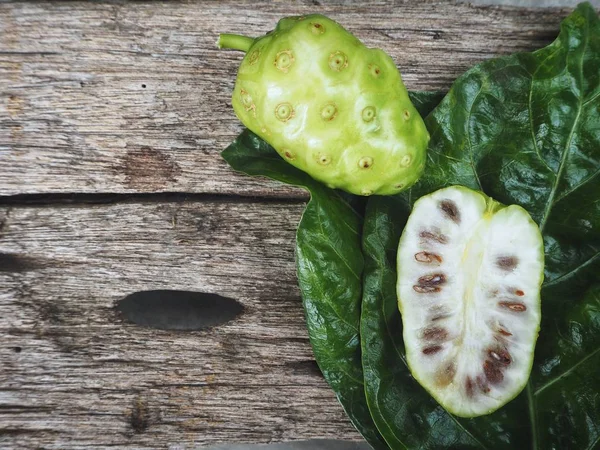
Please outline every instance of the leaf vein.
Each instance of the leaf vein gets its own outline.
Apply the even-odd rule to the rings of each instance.
[[[600,174],[600,167],[598,170],[578,184],[563,193],[555,200],[555,204],[575,191],[593,179],[599,174]]]
[[[547,204],[540,222],[540,230],[542,233],[550,214],[551,210],[555,203],[554,200],[571,148],[571,143],[581,115],[583,104],[581,89],[583,89],[583,61],[589,36],[589,25],[586,20],[584,31],[583,47],[581,52],[581,56],[579,64],[580,68],[579,81],[579,103],[576,117],[571,128],[557,174],[549,195],[548,198]]]
[[[484,82],[481,79],[481,85],[477,94],[476,94],[470,107],[468,117],[466,123],[467,128],[466,133],[468,142],[469,150],[469,159],[471,168],[473,172],[475,178],[481,191],[483,190],[474,162],[474,154],[473,145],[472,145],[470,128],[473,109],[479,97],[483,90],[483,86]]]
[[[579,366],[600,352],[600,346],[591,353],[583,358],[571,367],[551,380],[546,383],[535,391],[534,394],[536,396],[563,378],[564,378],[570,374]]]
[[[543,282],[542,289],[558,284],[559,284],[560,280],[566,278],[594,262],[594,260],[600,257],[600,250],[593,255],[585,261],[573,269],[566,273],[554,279],[544,283]]]
[[[353,270],[348,262],[339,252],[335,246],[331,245],[329,246],[336,255],[340,260],[348,269],[352,273],[356,279],[360,281],[359,275]],[[321,208],[318,209],[317,216],[322,236],[325,237],[325,242],[329,242],[324,231],[322,218],[321,215]]]
[[[539,159],[546,168],[552,173],[552,170],[546,161],[541,155],[539,148],[537,144],[537,140],[535,136],[533,122],[532,99],[533,89],[535,78],[534,80],[535,73],[531,79],[530,87],[529,91],[528,100],[528,104],[529,120],[531,135],[535,151]]]

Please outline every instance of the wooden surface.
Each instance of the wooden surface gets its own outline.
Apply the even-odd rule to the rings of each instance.
[[[0,448],[33,448],[202,446],[222,442],[269,442],[316,437],[358,439],[312,360],[295,276],[293,235],[307,196],[303,191],[232,173],[218,154],[242,129],[228,103],[241,53],[218,51],[214,45],[219,31],[258,35],[271,29],[280,16],[319,12],[337,19],[371,46],[382,47],[395,58],[410,89],[446,90],[456,76],[477,62],[493,56],[538,48],[552,40],[567,10],[478,7],[441,1],[399,3],[384,1],[368,6],[345,2],[150,2],[0,2]],[[234,320],[209,330],[190,332],[161,331],[125,322],[115,309],[116,302],[133,292],[164,289],[216,293],[239,301],[245,311]]]
[[[168,191],[304,197],[302,191],[285,188],[276,183],[249,179],[231,173],[218,154],[242,129],[229,103],[241,52],[219,51],[215,44],[219,31],[257,36],[271,30],[281,16],[319,12],[338,20],[370,46],[384,48],[397,62],[409,89],[446,90],[455,78],[475,63],[494,56],[542,47],[558,33],[558,24],[565,11],[541,9],[529,10],[455,5],[449,2],[410,2],[393,6],[391,1],[369,6],[355,6],[350,2],[305,2],[291,6],[285,2],[219,2],[163,3],[115,2],[12,2],[0,4],[0,166],[2,170],[1,194],[75,192],[147,192]]]
[[[356,437],[314,363],[303,322],[293,260],[293,238],[303,205],[299,203],[232,202],[217,200],[197,202],[120,203],[96,206],[88,205],[40,206],[0,208],[0,219],[6,224],[2,231],[2,252],[17,256],[0,267],[1,307],[0,443],[31,447],[39,445],[62,448],[74,445],[145,445],[186,443],[199,445],[222,441],[247,441],[266,442],[312,436]],[[212,331],[182,332],[159,331],[122,322],[113,308],[116,302],[134,291],[168,289],[215,293],[238,300],[246,307],[243,316]]]

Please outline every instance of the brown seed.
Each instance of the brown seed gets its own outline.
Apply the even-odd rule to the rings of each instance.
[[[456,368],[453,362],[449,362],[442,371],[438,372],[436,376],[436,384],[441,387],[444,387],[450,384],[454,378],[456,373]]]
[[[468,397],[473,397],[474,395],[474,385],[472,379],[468,376],[467,375],[465,382],[465,390]]]
[[[483,365],[483,369],[485,377],[490,383],[495,384],[500,383],[504,377],[499,366],[488,360],[486,360]]]
[[[520,290],[516,290],[515,293],[518,296],[523,296],[525,295],[524,291]]]
[[[420,277],[418,280],[419,285],[424,286],[438,286],[443,284],[446,282],[446,278],[444,274],[440,273],[435,273]]]
[[[428,241],[435,241],[441,244],[446,244],[448,243],[448,239],[446,235],[441,234],[439,230],[435,229],[433,230],[435,231],[426,231],[428,230],[421,231],[419,235],[423,240]]]
[[[481,391],[481,392],[485,393],[489,393],[491,389],[489,387],[486,382],[485,382],[481,376],[478,376],[477,375],[476,380],[477,385]]]
[[[428,293],[437,292],[441,291],[440,285],[444,284],[446,282],[446,278],[444,274],[432,274],[423,276],[418,279],[418,284],[413,286],[414,290],[419,293]]]
[[[496,258],[496,263],[497,267],[505,271],[511,271],[515,269],[518,264],[518,258],[515,256],[500,256]]]
[[[433,345],[435,346],[431,346],[423,348],[422,353],[426,355],[430,355],[434,354],[438,352],[442,349],[442,346],[438,345]]]
[[[423,339],[431,341],[445,341],[448,336],[448,332],[446,329],[438,327],[429,327],[423,331],[422,336]]]
[[[438,263],[442,263],[442,258],[441,256],[434,253],[432,253],[423,251],[416,254],[415,255],[415,259],[419,262],[427,263],[431,263],[435,261]]]
[[[488,350],[488,355],[495,361],[503,365],[508,365],[511,363],[511,359],[510,355],[506,350],[502,349],[497,349],[495,350]]]
[[[518,312],[523,312],[527,309],[525,305],[521,303],[517,302],[506,301],[502,301],[498,303],[498,305],[504,308],[510,309],[511,311]]]
[[[434,322],[445,318],[450,317],[450,314],[439,314],[441,315],[437,315],[431,318],[431,321]]]
[[[431,286],[427,286],[413,285],[413,290],[414,290],[418,293],[436,293],[441,291],[441,287]]]
[[[446,217],[458,224],[461,220],[460,213],[456,204],[454,201],[447,199],[440,201],[439,206]]]
[[[498,332],[504,336],[512,336],[512,333],[509,332],[502,327],[498,329]]]
[[[432,322],[446,318],[451,316],[451,315],[446,308],[440,305],[433,305],[429,310],[429,311],[433,316],[431,319]]]

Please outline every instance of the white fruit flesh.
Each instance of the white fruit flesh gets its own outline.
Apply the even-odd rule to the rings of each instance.
[[[531,369],[540,320],[540,288],[543,278],[544,255],[542,238],[538,227],[524,209],[514,205],[506,207],[478,192],[462,187],[450,187],[421,198],[415,204],[400,241],[398,253],[398,299],[403,322],[407,361],[413,375],[445,409],[458,416],[471,417],[491,413],[515,397],[526,385]]]

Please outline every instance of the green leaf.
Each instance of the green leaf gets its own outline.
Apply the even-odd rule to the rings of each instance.
[[[562,23],[560,35],[553,44],[536,52],[495,59],[480,64],[461,76],[441,103],[425,120],[432,137],[424,177],[407,193],[395,199],[371,199],[367,207],[363,237],[365,264],[363,309],[361,327],[367,397],[375,422],[392,448],[477,448],[590,449],[598,445],[598,381],[589,370],[598,357],[589,346],[598,348],[597,337],[581,335],[580,347],[572,349],[574,356],[554,342],[561,333],[561,322],[572,308],[587,304],[582,295],[598,278],[600,267],[600,103],[600,23],[590,4],[583,4]],[[518,204],[528,209],[543,231],[546,254],[545,282],[542,292],[542,324],[532,375],[527,388],[519,397],[492,415],[469,420],[454,419],[437,406],[410,377],[404,362],[400,318],[396,310],[394,253],[409,207],[421,196],[455,183],[478,189],[506,204]],[[584,360],[587,374],[594,385],[574,379],[580,371],[568,371],[579,360]],[[564,398],[559,403],[539,389],[558,376],[550,392],[559,391]],[[547,370],[553,363],[558,367],[550,375]],[[564,399],[579,395],[582,401]]]
[[[570,448],[588,450],[600,447],[600,349],[600,285],[594,285],[587,293],[582,301],[572,302],[557,302],[561,307],[552,314],[545,318],[543,326],[553,331],[545,337],[543,346],[539,347],[537,353],[537,362],[533,376],[533,392],[538,412],[537,416],[539,433],[538,446],[543,449],[565,449]],[[552,299],[552,293],[547,293],[545,298]]]
[[[326,187],[281,159],[274,149],[247,129],[222,154],[223,158],[236,170],[255,176],[264,176],[290,184],[306,188],[311,193],[311,198],[302,217],[297,233],[296,255],[299,284],[303,300],[309,335],[317,363],[355,427],[375,449],[388,449],[372,420],[366,403],[361,360],[359,335],[363,262],[361,239],[365,199],[349,195]],[[410,98],[419,112],[425,116],[438,104],[443,95],[438,93],[422,92],[410,92]]]

